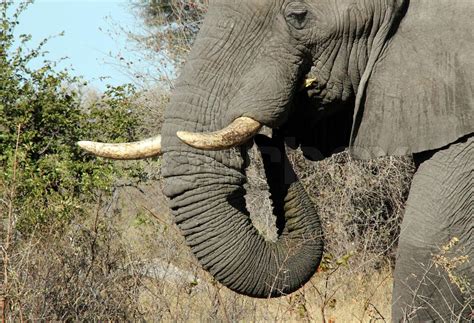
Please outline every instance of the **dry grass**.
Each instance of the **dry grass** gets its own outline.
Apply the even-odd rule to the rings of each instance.
[[[7,312],[9,320],[135,320],[139,319],[173,321],[299,321],[348,322],[385,321],[390,319],[392,257],[406,193],[409,185],[412,168],[410,160],[390,158],[367,162],[352,161],[345,153],[319,163],[307,162],[295,151],[291,159],[311,196],[318,205],[323,220],[326,242],[326,254],[322,268],[304,288],[289,296],[268,300],[258,300],[235,294],[220,285],[198,265],[172,221],[158,182],[136,187],[120,185],[110,199],[99,199],[92,208],[91,218],[75,221],[65,232],[42,232],[25,241],[18,239],[10,255],[9,275],[11,284],[8,293],[11,309]],[[259,210],[253,214],[254,223],[266,234],[274,234],[273,220],[261,205],[270,206],[265,181],[257,162],[248,169],[249,182],[247,201],[250,210]],[[149,164],[147,170],[159,177],[158,165]]]

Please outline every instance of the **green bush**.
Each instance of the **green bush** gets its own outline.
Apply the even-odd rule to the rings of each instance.
[[[136,89],[129,85],[108,88],[101,98],[87,107],[83,107],[81,92],[86,84],[77,77],[72,77],[67,70],[55,71],[56,63],[44,59],[46,53],[42,50],[48,39],[44,39],[35,49],[27,49],[31,42],[31,35],[21,35],[15,40],[15,28],[19,23],[19,16],[27,8],[28,3],[20,4],[14,9],[12,3],[2,2],[0,6],[1,21],[0,48],[0,191],[11,204],[15,217],[16,229],[23,233],[30,232],[39,225],[48,224],[64,224],[73,217],[84,214],[84,204],[92,200],[98,191],[108,191],[115,178],[123,173],[118,164],[86,155],[77,147],[76,142],[81,139],[117,141],[134,140],[138,119],[132,104]],[[37,63],[43,57],[43,63]]]

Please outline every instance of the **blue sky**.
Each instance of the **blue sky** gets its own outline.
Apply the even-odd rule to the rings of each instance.
[[[82,75],[94,87],[100,90],[104,89],[106,84],[119,85],[133,80],[121,69],[116,66],[117,60],[109,56],[109,52],[114,56],[120,53],[127,58],[131,58],[125,48],[126,41],[125,36],[111,37],[106,30],[117,30],[116,23],[129,29],[136,28],[136,19],[132,14],[127,0],[36,0],[21,16],[17,31],[18,35],[24,33],[33,35],[32,44],[37,44],[44,38],[64,31],[66,35],[50,40],[45,49],[51,53],[46,57],[52,61],[66,56],[70,58],[59,66],[72,66],[75,75]],[[100,77],[111,77],[105,80],[100,80]]]

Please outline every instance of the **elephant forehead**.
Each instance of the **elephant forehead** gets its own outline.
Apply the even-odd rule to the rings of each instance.
[[[211,8],[214,7],[227,8],[237,13],[249,12],[250,14],[267,13],[276,9],[282,8],[285,1],[283,0],[216,0],[210,3]]]
[[[239,1],[217,0],[213,3],[211,2],[207,16],[207,25],[203,26],[203,29],[209,32],[208,27],[211,33],[216,32],[227,32],[235,35],[234,31],[237,31],[237,34],[264,34],[265,28],[270,26],[275,17],[280,14],[283,1],[267,0],[245,0]]]

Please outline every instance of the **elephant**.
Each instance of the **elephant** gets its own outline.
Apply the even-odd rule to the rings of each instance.
[[[402,224],[394,276],[392,321],[469,320],[473,312],[472,294],[474,243],[473,213],[474,113],[474,5],[471,0],[211,0],[204,22],[174,89],[160,136],[136,143],[116,144],[81,142],[83,148],[99,156],[120,159],[142,158],[162,154],[163,187],[176,223],[199,262],[221,283],[237,293],[262,298],[286,295],[302,287],[317,270],[323,254],[323,236],[318,213],[286,157],[285,146],[300,147],[308,158],[317,160],[346,148],[355,158],[366,159],[388,156],[413,155],[417,168],[410,191]],[[260,148],[273,204],[273,209],[279,236],[276,241],[267,241],[250,222],[244,199],[248,148],[254,143]],[[263,125],[272,129],[271,137],[258,134]],[[453,259],[455,265],[447,268],[441,264],[441,259]]]

